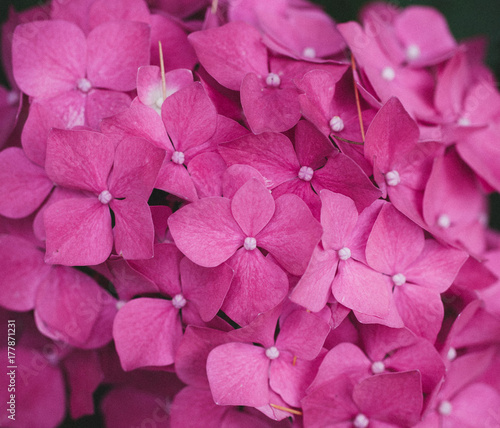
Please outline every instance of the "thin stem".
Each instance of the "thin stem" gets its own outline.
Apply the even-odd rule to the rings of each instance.
[[[300,415],[298,416],[302,415],[302,412],[298,410],[293,409],[277,405],[270,403],[269,405],[274,408],[291,413],[291,414]]]
[[[165,71],[163,54],[161,41],[159,41],[159,50],[160,64],[162,83],[162,92],[163,99],[164,101],[167,97],[166,92],[166,88]]]
[[[356,82],[354,76],[356,72],[356,65],[355,60],[353,55],[351,55],[351,63],[353,74],[354,90],[358,115],[360,127],[363,142],[364,144],[365,139],[365,135],[363,121],[360,102],[359,94]]]

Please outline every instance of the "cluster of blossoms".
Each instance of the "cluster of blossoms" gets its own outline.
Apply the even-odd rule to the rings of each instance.
[[[11,14],[2,31],[2,56],[11,89],[0,88],[0,291],[1,319],[17,319],[18,409],[15,423],[1,410],[0,426],[57,427],[63,420],[97,413],[106,427],[420,427],[500,427],[500,234],[488,229],[487,194],[500,190],[500,96],[491,73],[483,64],[484,43],[479,39],[457,44],[440,13],[418,5],[402,9],[383,3],[370,4],[362,11],[359,22],[336,24],[321,10],[303,0],[152,0],[53,0],[49,5]],[[0,388],[2,404],[10,399],[6,388]]]

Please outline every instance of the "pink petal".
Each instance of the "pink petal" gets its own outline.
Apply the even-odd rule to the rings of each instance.
[[[230,89],[238,91],[245,75],[250,72],[266,77],[268,72],[267,63],[267,55],[266,48],[262,43],[259,31],[250,25],[243,22],[231,22],[221,27],[190,34],[188,38],[194,48],[203,67],[221,84]]]
[[[274,215],[268,225],[261,231],[257,237],[257,244],[269,251],[284,268],[293,275],[303,275],[313,251],[319,241],[322,231],[321,225],[312,215],[306,204],[297,195],[283,195],[275,201],[276,207]]]
[[[264,348],[235,342],[221,345],[210,352],[207,361],[207,373],[213,397],[216,404],[221,405],[243,405],[255,407],[267,404],[269,400],[268,371],[270,360],[266,357]]]
[[[1,306],[10,310],[19,311],[28,311],[33,309],[35,305],[35,297],[39,285],[50,272],[50,267],[45,264],[43,260],[43,252],[38,249],[31,243],[22,238],[12,235],[0,234],[0,260],[2,275],[0,281],[0,286],[2,290],[0,297],[0,302]]]
[[[140,273],[130,267],[129,263],[121,258],[118,258],[114,260],[111,259],[106,262],[106,266],[110,272],[112,281],[119,299],[123,301],[127,301],[138,295],[151,294],[159,293],[159,289],[157,285]]]
[[[21,148],[14,147],[3,150],[0,154],[0,181],[2,184],[0,188],[0,214],[10,218],[19,218],[26,217],[37,209],[49,194],[53,187],[53,182],[47,176],[44,170],[40,167],[28,160]]]
[[[188,300],[196,306],[202,319],[207,322],[214,318],[222,305],[231,283],[234,274],[232,269],[226,264],[222,264],[214,268],[203,268],[193,263],[186,258],[182,259],[180,267],[180,273],[182,281],[182,293]]]
[[[118,92],[110,90],[104,90],[96,89],[89,92],[87,99],[85,112],[86,122],[93,129],[99,129],[100,123],[103,119],[125,111],[130,106],[131,100],[130,96],[122,92]]]
[[[174,241],[180,250],[194,262],[205,267],[215,267],[227,260],[243,244],[244,236],[241,230],[233,218],[230,208],[231,200],[224,198],[204,198],[192,204],[185,206],[170,216],[168,222]]]
[[[423,250],[425,244],[424,233],[422,229],[398,211],[390,204],[386,204],[380,212],[369,236],[366,248],[366,257],[369,265],[376,270],[382,273],[393,275],[404,272],[408,265],[415,261]]]
[[[90,8],[89,19],[90,28],[94,28],[103,23],[116,20],[131,21],[143,22],[149,24],[149,19],[150,15],[148,7],[145,1],[133,0],[95,0]]]
[[[266,179],[266,186],[272,188],[284,182],[296,177],[300,168],[293,146],[290,141],[285,135],[277,133],[263,133],[259,135],[250,134],[219,146],[219,152],[229,166],[236,164],[243,164],[252,166],[260,172]]]
[[[309,122],[305,120],[300,120],[295,129],[295,149],[297,158],[301,166],[308,166],[315,170],[324,166],[324,163],[327,157],[332,153],[334,149],[330,141],[314,126]]]
[[[256,134],[264,132],[281,132],[289,130],[299,121],[301,116],[300,105],[298,99],[298,92],[296,88],[269,88],[263,79],[267,76],[262,77],[253,73],[248,73],[243,79],[241,86],[241,102],[245,116],[249,124],[251,130]]]
[[[114,211],[116,224],[113,230],[116,253],[126,259],[148,259],[153,257],[154,233],[154,227],[150,210],[146,200],[142,198],[131,195],[122,200],[115,199],[110,202],[110,208]]]
[[[214,133],[216,129],[217,115],[215,108],[199,82],[196,82],[172,95],[165,100],[162,106],[162,118],[175,150],[180,152],[184,152],[207,141]]]
[[[87,72],[88,78],[93,86],[120,91],[129,91],[135,89],[136,83],[137,69],[141,66],[149,64],[149,44],[150,30],[147,24],[129,21],[112,21],[101,24],[90,32],[87,39],[88,49],[88,63]]]
[[[46,233],[46,251],[45,262],[53,264],[61,264],[73,266],[96,265],[105,261],[111,252],[113,244],[113,240],[109,208],[101,203],[97,198],[77,198],[61,200],[50,206],[44,213],[44,218]]]
[[[109,173],[113,164],[114,152],[114,145],[105,135],[98,133],[84,130],[80,131],[71,131],[52,129],[47,142],[47,151],[46,168],[47,174],[55,183],[65,187],[90,191],[98,195],[108,187],[107,182]]]
[[[178,310],[174,308],[170,301],[150,298],[139,298],[129,302],[118,311],[113,326],[113,337],[123,370],[128,371],[141,367],[156,366],[165,366],[173,363],[176,350],[182,336],[182,328]]]
[[[251,179],[244,184],[235,194],[231,202],[231,211],[234,218],[245,234],[249,237],[255,237],[269,222],[273,216],[275,209],[274,200],[269,191],[256,179]]]
[[[300,279],[290,296],[291,300],[313,312],[317,312],[324,308],[331,294],[331,286],[337,270],[338,260],[337,252],[330,250],[324,250],[317,246],[313,252],[307,268],[305,272]]]
[[[222,177],[227,168],[227,165],[219,154],[214,152],[206,152],[198,155],[191,159],[187,167],[190,176],[195,186],[197,194],[200,198],[214,196],[222,196]]]
[[[114,198],[118,198],[136,196],[147,200],[152,192],[159,171],[164,159],[164,151],[155,147],[147,141],[139,138],[129,137],[125,137],[116,148],[113,167],[109,180],[109,190]]]
[[[190,201],[196,201],[198,197],[195,186],[185,166],[177,164],[169,160],[167,155],[164,160],[163,164],[160,169],[154,187],[176,195],[183,199]]]
[[[250,166],[246,165],[234,164],[236,165],[229,166],[224,173],[222,179],[222,190],[223,196],[228,198],[232,198],[239,188],[243,186],[247,181],[253,178],[259,180],[262,184],[266,184],[264,177],[254,168]]]
[[[85,37],[82,31],[75,25],[69,22],[61,21],[35,21],[17,26],[14,34],[12,51],[14,75],[17,83],[21,90],[30,96],[47,98],[63,92],[76,89],[78,79],[85,77],[85,64],[87,53]]]
[[[256,318],[258,314],[268,311],[278,305],[286,296],[289,287],[286,275],[280,267],[263,256],[259,249],[249,250],[242,248],[227,262],[234,271],[234,277],[224,302],[222,309],[232,320],[241,325],[246,325]]]

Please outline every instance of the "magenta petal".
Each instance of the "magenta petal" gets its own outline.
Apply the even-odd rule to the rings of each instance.
[[[70,131],[53,129],[50,134],[47,143],[46,173],[55,183],[68,188],[87,190],[98,195],[108,187],[107,181],[114,157],[114,145],[104,134],[83,130],[74,130]]]
[[[331,143],[316,127],[306,120],[300,120],[295,129],[295,147],[296,155],[301,166],[308,166],[315,170],[324,166],[324,163],[328,155],[332,153],[334,149]]]
[[[235,194],[231,202],[231,211],[234,218],[245,234],[249,237],[255,237],[269,222],[275,211],[275,205],[274,200],[268,189],[256,179],[251,179],[240,188]]]
[[[77,26],[69,22],[57,21],[36,21],[20,25],[16,29],[14,34],[12,50],[13,69],[16,82],[23,92],[33,97],[51,97],[59,93],[76,89],[78,79],[85,77],[85,64],[87,53],[85,36]]]
[[[227,165],[219,154],[214,152],[206,152],[198,155],[191,159],[187,167],[190,176],[195,186],[197,194],[201,198],[213,196],[222,196],[222,177],[227,168]]]
[[[291,179],[296,178],[300,168],[293,146],[289,139],[285,135],[278,133],[263,133],[259,135],[249,134],[224,144],[219,145],[219,152],[227,164],[231,166],[237,164],[249,165],[258,170],[265,178],[267,187],[273,188],[282,183]]]
[[[288,278],[281,268],[263,256],[259,249],[249,250],[242,248],[227,262],[235,271],[233,280],[223,305],[222,309],[232,320],[241,325],[247,325],[261,313],[272,309],[280,303],[286,295],[289,287]]]
[[[174,240],[179,249],[194,262],[205,267],[215,267],[227,260],[243,243],[244,237],[241,230],[233,218],[230,208],[231,203],[228,198],[205,198],[182,208],[170,216],[168,222]]]
[[[258,30],[249,24],[242,22],[231,22],[221,27],[197,32],[190,34],[188,38],[195,50],[203,67],[222,85],[230,89],[238,91],[245,75],[251,71],[259,75],[267,75],[268,71],[267,64],[267,49],[261,41],[261,36]]]
[[[193,263],[185,257],[181,262],[180,267],[180,271],[182,282],[182,293],[190,303],[193,303],[197,308],[202,319],[207,322],[214,318],[221,306],[231,283],[233,276],[233,270],[225,263],[213,268],[203,268]]]
[[[44,170],[27,159],[21,148],[11,147],[0,152],[0,214],[10,218],[19,218],[26,217],[37,209],[48,195],[53,187],[53,182],[47,176]]]
[[[332,285],[332,292],[337,301],[343,305],[353,310],[369,315],[380,317],[384,317],[388,315],[391,298],[391,285],[388,278],[377,272],[365,265],[352,259],[349,259],[344,262],[340,263],[338,269],[338,273]]]
[[[239,188],[243,186],[247,181],[253,178],[259,180],[262,184],[266,184],[265,178],[263,177],[261,173],[251,166],[245,165],[236,164],[231,166],[227,168],[223,175],[222,180],[222,190],[223,196],[228,198],[232,198]]]
[[[214,106],[205,92],[201,83],[195,82],[172,95],[165,100],[162,106],[162,118],[166,129],[171,139],[176,151],[184,152],[207,141],[214,133],[216,129],[217,119],[217,113]]]
[[[157,179],[154,187],[176,195],[183,199],[190,201],[196,201],[198,197],[195,186],[185,166],[177,164],[171,161],[166,157],[158,173]]]
[[[241,102],[243,110],[251,130],[256,134],[264,132],[281,132],[289,130],[299,121],[301,116],[300,105],[298,99],[298,91],[294,87],[280,88],[267,87],[262,77],[252,73],[248,73],[244,78],[241,85]]]
[[[423,405],[423,398],[421,384],[421,377],[419,372],[415,370],[401,373],[391,373],[372,376],[364,380],[359,384],[354,387],[353,395],[353,399],[359,407],[362,412],[377,420],[395,424],[398,426],[412,426],[420,420],[420,415]]]
[[[151,193],[164,158],[165,154],[164,150],[155,147],[147,141],[139,138],[129,137],[125,137],[116,148],[114,160],[113,169],[109,178],[109,190],[114,198],[137,196],[147,200]]]
[[[105,261],[111,252],[113,244],[113,239],[109,207],[99,202],[97,198],[76,198],[62,200],[50,206],[44,213],[44,220],[46,232],[46,251],[45,262],[53,264],[61,264],[75,266],[96,265]]]
[[[129,91],[135,89],[136,83],[137,69],[141,66],[149,64],[149,44],[150,30],[148,25],[144,23],[128,21],[110,21],[100,25],[90,32],[87,39],[88,49],[88,78],[93,86],[120,91]]]
[[[125,93],[116,91],[95,89],[88,93],[85,111],[86,121],[91,128],[95,129],[99,129],[100,123],[102,119],[118,114],[126,110],[131,105],[131,97]]]
[[[256,407],[268,404],[269,400],[268,371],[270,360],[266,357],[264,348],[242,343],[234,343],[222,344],[210,352],[207,361],[207,373],[213,397],[216,404],[221,405],[242,405]]]
[[[324,308],[331,294],[331,286],[337,269],[338,261],[337,251],[324,250],[317,246],[312,254],[311,259],[305,272],[300,279],[290,296],[291,300],[313,312],[317,312]]]
[[[424,233],[422,229],[394,208],[393,204],[385,204],[379,214],[368,239],[366,249],[366,257],[369,265],[376,270],[382,273],[393,275],[403,272],[408,265],[415,261],[422,251],[425,244]]]
[[[318,221],[312,216],[311,212],[305,203],[296,195],[289,194],[281,196],[275,201],[276,207],[274,216],[266,227],[261,231],[257,237],[257,245],[269,251],[278,262],[289,272],[294,275],[302,275],[306,269],[309,260],[314,249],[320,240],[322,229]]]
[[[150,209],[145,199],[134,196],[129,196],[122,200],[115,199],[110,202],[110,208],[114,211],[116,224],[113,230],[114,236],[116,253],[126,259],[148,259],[153,257],[154,233],[154,228]]]
[[[51,268],[43,262],[43,253],[31,243],[20,237],[0,234],[0,270],[3,272],[0,280],[0,287],[3,291],[0,295],[0,305],[5,308],[16,311],[27,311],[34,309],[36,292],[40,284],[48,274]]]
[[[173,363],[176,350],[182,336],[182,327],[178,311],[170,301],[150,298],[139,298],[129,302],[118,311],[113,326],[113,336],[122,367],[126,372],[139,367],[156,366],[165,366]]]
[[[95,0],[90,7],[89,19],[89,23],[92,29],[103,23],[116,20],[131,21],[135,21],[149,23],[150,14],[147,5],[145,1],[129,0]]]
[[[452,424],[456,426],[462,426],[466,427],[481,426],[487,427],[492,426],[500,420],[500,396],[497,390],[488,385],[480,383],[475,383],[461,390],[452,401],[452,412],[449,416],[450,421],[450,425],[443,425],[448,427]]]

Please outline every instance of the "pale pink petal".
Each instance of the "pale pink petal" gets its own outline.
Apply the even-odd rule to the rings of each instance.
[[[245,75],[250,72],[266,77],[268,72],[266,47],[262,43],[259,31],[250,25],[243,22],[231,22],[221,27],[193,33],[188,38],[196,52],[203,67],[221,84],[230,89],[238,91]]]
[[[269,403],[268,369],[271,360],[266,357],[264,348],[242,343],[227,343],[219,346],[210,352],[207,361],[207,373],[213,397],[216,404],[221,405],[243,405],[255,407],[262,406]]]
[[[113,337],[123,370],[128,371],[141,367],[156,366],[164,366],[174,363],[175,352],[179,344],[182,334],[182,327],[178,311],[170,301],[150,298],[139,298],[129,302],[118,311],[113,326]]]
[[[44,220],[46,232],[46,251],[45,262],[53,264],[61,264],[75,266],[96,265],[105,261],[111,252],[113,244],[113,238],[111,226],[111,219],[109,208],[101,203],[97,198],[77,198],[61,200],[50,206],[44,213]]]
[[[257,236],[257,244],[269,251],[278,262],[289,272],[294,275],[301,275],[304,273],[312,253],[320,239],[322,231],[321,225],[312,215],[308,207],[298,196],[289,194],[281,196],[275,201],[276,207],[274,215],[270,222]]]
[[[69,22],[57,21],[36,21],[20,25],[16,28],[13,39],[12,56],[14,77],[21,90],[30,96],[47,98],[64,92],[76,89],[78,80],[85,77],[85,66],[87,51],[85,35],[77,26]]]
[[[147,24],[129,21],[112,21],[101,24],[90,32],[87,39],[88,49],[88,63],[87,72],[88,78],[93,86],[120,91],[129,91],[135,89],[136,83],[137,69],[141,66],[149,64],[149,44],[150,30]]]
[[[108,187],[107,182],[109,173],[113,164],[114,152],[114,144],[104,135],[96,132],[75,130],[71,131],[52,129],[47,142],[47,151],[46,168],[47,174],[55,183],[65,187],[90,191],[98,195]]]
[[[194,262],[205,267],[214,267],[222,263],[232,256],[237,249],[243,245],[244,235],[232,216],[230,207],[231,201],[225,198],[205,198],[186,206],[171,215],[168,222],[174,240],[179,249]]]
[[[0,181],[2,184],[0,187],[0,214],[10,218],[19,218],[26,217],[37,209],[49,194],[53,187],[53,182],[47,176],[44,169],[33,163],[26,157],[22,149],[15,147],[11,147],[0,152]]]
[[[114,213],[116,223],[113,229],[116,253],[126,259],[148,259],[153,257],[154,233],[154,227],[150,210],[146,200],[142,198],[132,195],[127,197],[123,200],[115,199],[111,201],[110,206]]]

